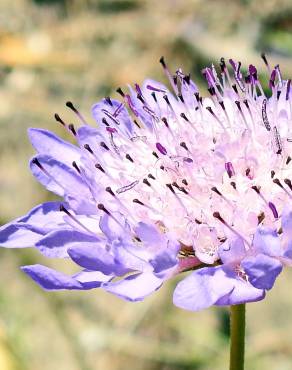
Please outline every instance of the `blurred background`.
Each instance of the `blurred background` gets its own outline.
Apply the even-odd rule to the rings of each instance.
[[[165,80],[158,61],[163,54],[174,71],[179,66],[190,72],[199,85],[203,84],[200,71],[206,65],[222,57],[240,59],[244,64],[253,63],[264,73],[264,67],[259,55],[265,50],[272,64],[280,63],[285,78],[292,75],[292,0],[209,0],[143,0],[0,0],[0,224],[26,212],[33,206],[52,197],[33,180],[26,163],[33,152],[26,135],[28,126],[43,127],[64,134],[53,119],[53,114],[58,111],[68,122],[75,119],[65,108],[65,101],[72,100],[90,120],[90,106],[99,99],[114,92],[116,87],[143,81],[146,76]],[[58,293],[44,293],[18,269],[20,265],[42,261],[51,266],[57,266],[56,260],[45,261],[35,250],[0,250],[0,370],[123,370],[223,370],[228,368],[228,311],[224,309],[211,309],[198,313],[185,312],[174,307],[171,296],[175,281],[169,282],[158,292],[144,302],[133,304],[124,302],[101,291]],[[248,305],[246,370],[292,370],[292,272],[286,271],[278,280],[275,287],[264,302]]]

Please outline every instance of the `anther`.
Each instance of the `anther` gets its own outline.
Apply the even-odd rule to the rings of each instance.
[[[143,179],[143,183],[149,186],[150,188],[151,186],[151,185],[149,181],[145,178]]]
[[[189,120],[186,116],[185,113],[181,113],[180,115],[185,121],[189,122]]]
[[[182,103],[184,103],[184,99],[182,94],[178,94],[178,97]]]
[[[144,203],[137,199],[133,199],[133,202],[141,205],[144,205]]]
[[[67,101],[66,104],[66,106],[76,113],[78,113],[78,111],[75,107],[71,101]]]
[[[101,210],[106,213],[106,214],[111,215],[109,211],[105,208],[103,204],[101,204],[101,203],[97,205],[97,208]]]
[[[123,97],[125,97],[125,95],[121,88],[120,87],[116,89],[117,94],[118,93]]]
[[[127,159],[133,163],[134,163],[134,161],[130,155],[128,154],[126,154],[125,158],[126,156],[126,160]]]
[[[108,96],[106,97],[105,98],[106,102],[111,106],[113,106],[113,104],[110,97]]]
[[[139,92],[137,95],[137,99],[140,100],[144,105],[145,101],[141,94]]]
[[[223,72],[224,73],[226,69],[226,65],[225,60],[223,57],[220,59],[220,64],[221,72]]]
[[[214,187],[211,188],[211,190],[220,196],[222,196],[222,193],[217,189],[218,188],[214,186]]]
[[[106,187],[106,189],[105,190],[114,197],[115,197],[115,194],[111,188],[112,187]]]
[[[100,146],[107,150],[110,150],[108,146],[107,146],[105,142],[100,142]]]
[[[181,142],[180,145],[182,147],[187,151],[188,151],[188,148],[185,142]]]
[[[80,175],[81,172],[80,169],[75,161],[74,162],[73,160],[72,165]]]
[[[152,155],[158,159],[159,159],[159,158],[158,154],[154,151],[153,150]]]
[[[217,211],[213,213],[213,217],[219,220],[221,223],[226,224],[225,220],[223,219],[218,211]]]
[[[231,183],[230,181],[230,185],[236,190],[236,184],[233,180]]]
[[[42,170],[44,170],[43,166],[41,164],[37,158],[34,158],[32,161],[33,165],[34,164]]]
[[[258,194],[260,194],[260,187],[254,185],[255,186],[250,187]]]
[[[74,126],[71,122],[68,126],[69,130],[71,131],[74,136],[76,136],[76,131]]]
[[[92,154],[93,154],[93,152],[90,146],[88,145],[90,144],[84,144],[84,148],[89,152]]]
[[[62,205],[64,204],[61,204],[59,208],[60,212],[64,212],[65,213],[69,216],[71,217],[72,216],[68,210]]]
[[[273,170],[271,170],[271,178],[273,179],[275,175],[275,171]]]
[[[155,101],[156,104],[157,102],[157,98],[155,93],[154,90],[151,94],[151,96],[152,96],[154,101]]]
[[[148,177],[154,180],[157,179],[151,174],[152,173],[148,174]]]
[[[166,184],[166,185],[170,190],[174,195],[175,193],[175,192],[172,185],[170,184]]]
[[[292,184],[291,180],[286,178],[285,180],[284,178],[284,183],[288,186],[291,191],[292,189]]]
[[[166,117],[162,117],[161,119],[163,123],[164,123],[167,128],[169,127],[169,125]]]
[[[232,87],[235,93],[238,94],[238,90],[236,85],[234,84],[233,83]]]
[[[188,186],[188,183],[186,179],[183,179],[182,182],[184,185]]]
[[[274,178],[276,179],[273,179],[273,182],[283,189],[284,189],[283,185],[282,184],[278,178]]]
[[[261,57],[267,67],[269,67],[269,66],[265,53],[261,53]]]
[[[190,74],[188,74],[184,76],[183,79],[186,83],[188,86],[190,83],[190,76],[191,78]]]
[[[289,155],[286,160],[286,165],[288,165],[292,159]]]
[[[165,67],[166,69],[166,65],[163,55],[159,60],[159,61],[164,69]]]
[[[55,120],[60,123],[64,126],[66,126],[65,122],[63,121],[57,113],[55,113],[54,116]]]
[[[95,166],[97,169],[104,173],[105,173],[105,172],[102,166],[98,163],[96,163]]]
[[[106,126],[108,126],[106,127],[110,126],[106,119],[106,118],[103,117],[102,119],[102,123]]]
[[[170,102],[168,96],[167,95],[163,95],[163,97],[167,104],[170,106]]]

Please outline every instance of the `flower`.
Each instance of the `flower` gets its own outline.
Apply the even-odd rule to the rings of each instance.
[[[163,84],[147,79],[142,86],[129,87],[128,93],[118,88],[122,101],[107,97],[93,106],[92,113],[99,127],[91,127],[71,102],[66,103],[81,121],[79,128],[65,122],[56,113],[55,118],[76,140],[77,146],[65,141],[46,130],[33,128],[29,129],[29,138],[38,154],[29,162],[32,173],[40,183],[64,200],[40,204],[25,216],[0,227],[0,245],[12,248],[34,246],[48,258],[63,258],[78,265],[82,270],[71,276],[41,265],[23,266],[22,270],[46,290],[101,288],[129,301],[141,300],[159,288],[165,281],[182,272],[191,271],[174,289],[174,303],[179,307],[190,310],[199,310],[214,305],[230,305],[261,300],[273,286],[284,265],[292,265],[292,161],[290,156],[292,144],[292,111],[291,80],[283,80],[279,66],[271,69],[264,54],[263,59],[270,73],[269,86],[271,93],[269,98],[264,92],[255,67],[250,64],[246,77],[241,71],[241,63],[230,60],[230,69],[221,58],[219,78],[214,65],[203,70],[210,96],[203,98],[194,82],[180,68],[172,77],[163,57],[160,61],[172,87],[173,94]]]

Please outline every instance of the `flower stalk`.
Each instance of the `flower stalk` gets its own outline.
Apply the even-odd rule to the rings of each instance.
[[[230,306],[230,366],[229,370],[244,370],[244,363],[245,341],[245,304],[236,305]]]

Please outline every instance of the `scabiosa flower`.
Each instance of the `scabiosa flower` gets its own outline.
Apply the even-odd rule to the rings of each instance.
[[[263,59],[269,71],[270,97],[265,95],[255,67],[250,65],[245,77],[241,71],[241,63],[229,59],[230,69],[222,58],[220,64],[220,77],[214,65],[203,70],[210,96],[203,98],[194,82],[180,69],[172,76],[163,58],[160,61],[172,87],[172,93],[163,84],[147,79],[141,87],[137,84],[126,92],[119,88],[120,101],[107,97],[93,106],[92,113],[99,127],[91,127],[71,102],[66,105],[73,110],[82,124],[78,127],[65,123],[57,113],[54,118],[76,139],[76,146],[43,129],[29,129],[29,137],[38,154],[30,162],[31,171],[38,181],[50,191],[60,196],[64,200],[41,204],[25,216],[0,228],[0,244],[4,247],[35,247],[47,257],[71,260],[80,267],[80,272],[70,276],[41,265],[23,266],[22,270],[46,290],[101,288],[127,300],[133,301],[140,300],[159,288],[168,279],[184,271],[190,271],[174,290],[174,304],[187,310],[198,310],[214,305],[232,305],[264,299],[267,290],[272,288],[283,267],[292,263],[292,186],[291,182],[292,112],[291,80],[283,80],[278,66],[272,69],[263,54]]]

